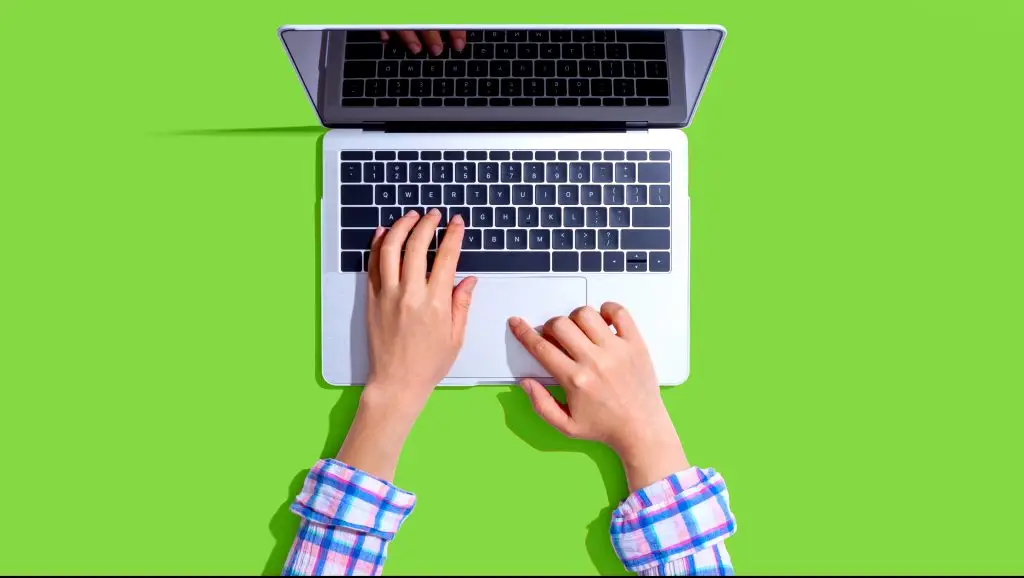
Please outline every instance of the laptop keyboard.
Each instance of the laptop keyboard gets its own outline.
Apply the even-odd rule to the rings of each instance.
[[[459,53],[446,44],[439,56],[428,55],[425,49],[415,56],[394,36],[385,44],[376,30],[347,31],[342,86],[342,105],[355,107],[478,106],[669,106],[669,89],[665,34],[662,30],[467,30],[467,46]]]
[[[441,223],[428,253],[428,269],[450,218],[461,214],[466,224],[458,272],[542,273],[547,272],[596,272],[623,273],[664,272],[670,271],[671,168],[669,151],[606,150],[548,151],[497,150],[352,151],[340,152],[340,270],[344,272],[367,271],[370,243],[376,226],[388,227],[404,213],[414,210],[421,214],[436,207],[441,213]]]

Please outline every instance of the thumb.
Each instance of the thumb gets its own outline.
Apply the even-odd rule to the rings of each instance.
[[[550,425],[568,437],[576,437],[577,425],[543,385],[530,377],[521,381],[521,386],[530,398],[535,412]]]
[[[453,289],[452,298],[452,310],[453,328],[457,337],[462,338],[465,332],[473,291],[477,283],[477,278],[471,276],[465,278]]]

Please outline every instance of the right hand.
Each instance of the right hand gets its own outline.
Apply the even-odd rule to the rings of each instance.
[[[567,404],[562,407],[536,379],[525,378],[521,384],[533,403],[534,410],[548,423],[567,436],[602,442],[619,454],[625,468],[631,492],[688,467],[678,436],[661,398],[659,386],[650,356],[638,329],[628,311],[621,304],[604,303],[599,312],[590,307],[579,307],[567,317],[554,317],[543,326],[543,336],[522,318],[514,317],[509,320],[510,329],[525,348],[564,388]]]
[[[438,56],[443,50],[443,43],[441,31],[435,30],[424,30],[418,31],[408,30],[395,32],[399,38],[413,54],[418,54],[426,46],[431,54]],[[453,31],[448,32],[452,48],[457,52],[462,52],[466,44],[466,31]],[[381,31],[381,38],[385,43],[390,39],[390,33],[386,31]]]

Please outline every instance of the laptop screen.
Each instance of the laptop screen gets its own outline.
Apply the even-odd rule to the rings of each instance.
[[[357,27],[282,27],[280,34],[285,48],[323,125],[350,125],[365,122],[644,122],[656,126],[687,126],[691,120],[725,34],[719,27],[575,27],[571,28],[531,27],[445,29]]]

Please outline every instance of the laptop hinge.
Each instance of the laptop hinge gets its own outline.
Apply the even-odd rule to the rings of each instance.
[[[360,124],[360,128],[367,131],[379,131],[391,133],[410,133],[493,132],[620,132],[640,130],[647,130],[647,122],[596,122],[592,123],[570,122],[439,122],[383,122],[365,122]]]

